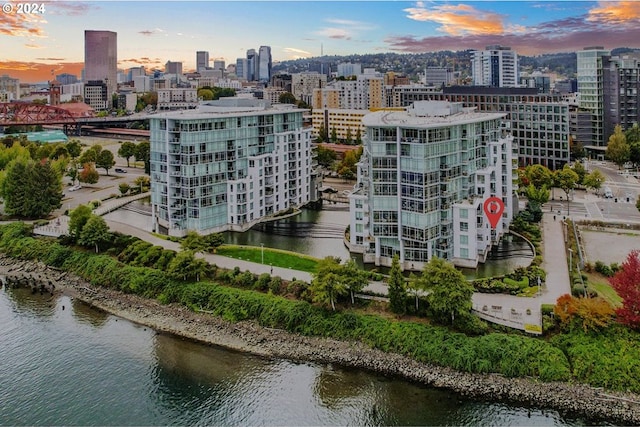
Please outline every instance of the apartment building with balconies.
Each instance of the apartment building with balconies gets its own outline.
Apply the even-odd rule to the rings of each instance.
[[[175,236],[184,236],[190,229],[202,234],[231,230],[244,232],[257,223],[270,219],[292,208],[299,208],[311,201],[313,188],[311,156],[311,129],[303,126],[303,110],[286,105],[270,107],[267,103],[257,100],[228,98],[224,100],[208,102],[196,109],[156,114],[150,120],[151,142],[151,197],[154,228],[159,232]]]
[[[446,259],[459,266],[474,267],[485,261],[490,249],[508,229],[517,200],[514,195],[513,171],[516,167],[512,145],[513,138],[505,127],[505,113],[479,113],[461,103],[437,102],[416,102],[405,111],[379,111],[368,114],[362,119],[366,129],[363,155],[358,165],[358,176],[355,188],[350,197],[350,223],[349,246],[352,251],[363,253],[364,262],[389,267],[394,255],[398,255],[404,269],[419,270],[434,256]],[[496,227],[491,227],[483,209],[483,202],[490,197],[499,197],[506,206]]]

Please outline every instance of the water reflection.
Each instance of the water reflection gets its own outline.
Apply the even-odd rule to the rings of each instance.
[[[54,315],[56,311],[57,296],[53,296],[48,292],[34,292],[29,288],[21,287],[19,288],[5,287],[6,293],[13,304],[13,309],[17,312],[28,313],[34,316],[40,316],[49,317]]]
[[[79,322],[88,324],[97,328],[103,327],[107,322],[110,316],[108,313],[98,310],[83,302],[77,299],[73,299],[71,302],[71,307],[74,318]]]

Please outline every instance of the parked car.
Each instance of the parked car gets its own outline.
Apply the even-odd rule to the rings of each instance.
[[[613,194],[611,189],[608,187],[604,187],[603,192],[605,198],[613,198]]]
[[[75,185],[69,188],[69,191],[75,191],[81,189],[82,187],[82,186],[78,184],[76,185]]]
[[[121,168],[116,168],[114,169],[116,173],[127,173],[127,171]]]

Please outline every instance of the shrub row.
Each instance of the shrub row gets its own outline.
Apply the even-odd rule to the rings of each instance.
[[[226,287],[210,282],[183,283],[170,279],[165,272],[149,268],[125,265],[110,256],[75,250],[53,241],[22,237],[29,229],[3,230],[0,244],[6,253],[17,258],[39,260],[50,265],[73,272],[94,284],[148,297],[157,297],[164,303],[176,302],[197,310],[204,309],[231,321],[254,320],[263,326],[284,329],[295,333],[349,340],[359,340],[375,348],[400,353],[423,362],[432,363],[468,372],[496,372],[509,377],[534,376],[546,381],[567,380],[570,376],[568,360],[560,350],[541,340],[517,335],[490,334],[479,337],[471,337],[436,326],[390,320],[379,316],[357,314],[349,311],[334,313],[303,301],[294,301],[278,296],[249,290]]]

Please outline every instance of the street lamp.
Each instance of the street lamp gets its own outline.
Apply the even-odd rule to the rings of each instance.
[[[264,264],[264,243],[261,243],[261,263]]]

